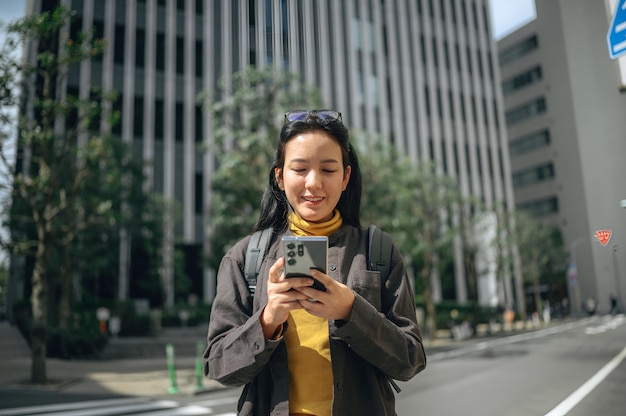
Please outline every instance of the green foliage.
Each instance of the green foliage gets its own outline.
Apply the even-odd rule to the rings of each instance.
[[[124,313],[120,318],[121,325],[119,335],[120,337],[137,336],[145,336],[154,335],[149,315],[139,315],[135,313]]]
[[[48,358],[76,359],[97,358],[107,344],[108,339],[106,335],[100,333],[96,330],[66,330],[58,328],[49,328],[47,338],[47,354]]]
[[[212,183],[211,213],[213,228],[211,267],[217,268],[224,253],[236,240],[249,233],[258,216],[259,201],[266,184],[279,132],[277,128],[285,110],[299,108],[320,108],[319,102],[315,101],[319,94],[310,92],[296,82],[292,76],[276,73],[272,70],[264,71],[249,69],[234,76],[231,89],[224,87],[213,95],[222,100],[209,100],[210,115],[217,121],[211,148],[220,162]],[[363,177],[362,220],[364,225],[373,223],[392,234],[396,243],[412,264],[420,266],[422,297],[429,306],[430,316],[434,316],[428,278],[433,267],[446,268],[451,256],[441,256],[438,263],[434,261],[440,251],[448,250],[456,230],[450,219],[454,209],[463,204],[456,184],[434,166],[424,163],[417,166],[381,138],[352,132],[352,143],[358,150]]]
[[[421,163],[417,166],[409,159],[398,152],[396,148],[385,142],[382,138],[370,137],[359,143],[363,182],[362,218],[364,224],[374,223],[392,234],[395,242],[414,264],[421,264],[424,253],[438,252],[447,250],[453,237],[458,230],[451,226],[449,219],[452,208],[463,202],[457,186],[451,178],[436,170],[436,166],[428,163]]]
[[[186,298],[189,293],[189,289],[191,286],[191,280],[187,275],[185,271],[185,257],[184,252],[180,249],[176,249],[174,253],[174,273],[175,281],[174,285],[175,289],[175,299],[182,299]]]
[[[6,311],[5,309],[6,305],[6,299],[8,284],[8,267],[5,261],[0,260],[0,320],[4,319]]]
[[[32,308],[29,299],[23,299],[16,302],[13,306],[13,311],[14,322],[16,327],[20,332],[23,338],[29,342],[31,332],[32,322]]]
[[[138,313],[135,304],[135,300],[127,300],[123,301],[115,300],[95,300],[91,299],[74,306],[85,311],[82,315],[87,318],[82,321],[86,322],[82,326],[91,329],[99,329],[99,323],[96,317],[96,311],[98,307],[103,307],[109,309],[111,317],[116,317],[120,319],[120,331],[117,335],[121,337],[130,336],[146,336],[153,335],[153,329],[150,315]]]
[[[435,308],[430,287],[430,275],[436,267],[441,275],[454,261],[450,251],[453,238],[460,231],[451,219],[465,202],[455,182],[431,163],[421,163],[417,166],[381,140],[370,139],[363,148],[361,160],[364,180],[363,211],[364,224],[374,222],[393,235],[394,241],[409,261],[409,266],[415,266],[420,277],[415,282],[416,289],[425,305],[428,321],[426,330],[432,333],[436,329]]]
[[[95,358],[100,354],[107,344],[107,336],[100,333],[95,308],[83,305],[76,305],[69,329],[63,329],[56,326],[48,327],[46,336],[47,358],[77,359],[84,358]],[[15,303],[13,311],[16,325],[29,345],[33,342],[31,329],[33,324],[32,308],[29,300],[25,299]]]
[[[203,98],[215,125],[210,147],[219,162],[212,181],[211,219],[212,227],[212,252],[208,262],[211,267],[216,268],[227,249],[243,236],[249,234],[258,217],[261,197],[266,185],[270,167],[272,163],[283,115],[287,110],[299,108],[320,108],[319,92],[300,83],[295,75],[276,72],[272,69],[260,70],[250,67],[232,76],[232,88],[222,83],[219,89],[211,94],[206,92]]]
[[[189,314],[185,325],[189,327],[203,326],[207,326],[210,318],[211,304],[201,303],[195,306],[192,306],[188,304],[179,304],[171,311],[166,311],[162,317],[162,323],[163,327],[180,327],[184,324],[180,316],[181,310]]]
[[[26,47],[32,59],[25,60],[7,53],[0,56],[0,144],[0,152],[9,172],[15,173],[10,179],[12,188],[8,220],[12,241],[2,242],[17,255],[32,256],[31,301],[32,312],[30,324],[34,349],[33,382],[45,382],[45,361],[46,328],[59,326],[60,330],[53,333],[61,356],[72,350],[71,344],[84,345],[75,352],[88,353],[84,343],[89,334],[79,338],[70,334],[72,326],[72,297],[75,278],[80,276],[82,287],[92,291],[91,297],[114,294],[118,272],[119,234],[122,229],[147,252],[161,240],[159,205],[153,207],[151,198],[142,192],[143,166],[133,161],[131,148],[108,134],[118,115],[103,110],[112,106],[116,94],[94,88],[83,98],[72,88],[61,90],[72,71],[77,71],[80,63],[100,54],[106,45],[90,33],[75,31],[72,23],[73,13],[65,8],[56,6],[52,11],[26,17],[9,25],[9,40],[5,46],[20,43]],[[9,161],[7,143],[11,126],[17,126],[18,152],[15,166]],[[5,106],[11,106],[23,101],[25,110],[16,117],[6,116]],[[154,280],[158,266],[153,263],[146,269]],[[87,344],[97,346],[97,339]]]
[[[501,310],[496,307],[481,306],[474,302],[469,302],[461,304],[454,301],[445,300],[437,304],[436,311],[437,328],[450,328],[454,325],[458,325],[464,322],[468,322],[473,326],[483,323],[489,323],[491,320],[496,322],[501,320]]]
[[[540,289],[540,283],[554,283],[555,279],[563,281],[566,271],[566,262],[567,258],[560,229],[542,222],[524,212],[517,212],[514,218],[515,224],[515,232],[514,237],[519,250],[524,281],[533,288],[534,298],[534,309],[540,311],[542,303]]]
[[[363,135],[358,138],[358,149],[363,180],[362,211],[362,221],[364,225],[374,224],[393,235],[395,243],[399,245],[405,251],[413,241],[411,234],[406,225],[410,213],[408,207],[411,197],[410,180],[415,171],[409,159],[400,155],[396,148],[385,141],[382,137]],[[352,141],[357,140],[353,135]]]
[[[15,253],[35,256],[34,248],[42,242],[47,254],[39,263],[47,275],[62,276],[80,275],[83,287],[101,296],[110,296],[117,290],[113,286],[118,274],[119,246],[119,231],[122,227],[128,232],[135,252],[144,253],[153,260],[145,264],[137,278],[144,278],[160,291],[156,248],[162,240],[162,206],[156,198],[143,192],[143,166],[133,159],[130,146],[100,131],[101,122],[112,126],[118,115],[102,112],[106,103],[110,106],[117,97],[115,93],[92,89],[87,99],[77,98],[77,91],[58,92],[55,87],[84,60],[99,55],[106,46],[101,39],[94,39],[91,33],[69,33],[59,31],[72,19],[72,12],[59,6],[50,12],[24,18],[9,26],[10,39],[5,46],[13,46],[18,42],[33,47],[28,41],[38,40],[40,46],[36,55],[37,62],[22,62],[20,57],[0,59],[2,106],[17,102],[19,88],[9,92],[8,87],[18,87],[20,78],[36,75],[37,84],[23,83],[25,98],[32,100],[34,112],[21,114],[17,120],[19,149],[29,148],[33,158],[24,158],[25,152],[18,153],[16,176],[12,180],[13,193],[8,221],[13,239],[4,244]],[[55,279],[51,284],[52,293],[63,281]],[[14,121],[6,117],[7,124]]]

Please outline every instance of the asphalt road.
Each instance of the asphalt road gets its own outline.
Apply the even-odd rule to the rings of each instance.
[[[626,352],[626,317],[596,317],[532,332],[485,342],[473,343],[458,349],[432,354],[426,370],[408,383],[402,383],[403,392],[398,396],[398,415],[531,416],[543,415],[554,416],[587,416],[591,415],[622,416],[626,414],[626,361],[622,361]]]
[[[476,339],[427,350],[429,363],[425,371],[407,383],[399,383],[403,391],[397,395],[397,415],[444,416],[454,415],[473,416],[586,416],[593,415],[614,416],[626,414],[626,317],[620,316],[594,317],[551,326],[526,333],[489,339]],[[233,416],[240,389],[222,389],[199,395],[178,396],[174,399],[137,397],[96,397],[55,395],[55,399],[42,397],[41,390],[35,394],[42,401],[29,409],[20,407],[28,403],[29,391],[13,392],[13,399],[19,402],[17,395],[23,394],[26,402],[19,407],[0,409],[0,414],[109,415],[135,414],[140,415],[196,415]],[[31,405],[40,401],[30,392]],[[54,401],[56,407],[48,407]]]

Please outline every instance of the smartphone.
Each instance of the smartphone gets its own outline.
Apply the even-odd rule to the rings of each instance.
[[[311,277],[310,270],[315,269],[327,274],[328,253],[328,238],[324,236],[284,236],[282,239],[285,263],[284,268],[286,277]],[[314,283],[312,287],[318,290],[327,291],[323,284],[314,279]]]

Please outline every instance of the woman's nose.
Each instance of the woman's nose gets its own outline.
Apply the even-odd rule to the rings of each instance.
[[[307,188],[315,188],[321,186],[321,176],[319,172],[312,170],[308,173],[306,183]]]

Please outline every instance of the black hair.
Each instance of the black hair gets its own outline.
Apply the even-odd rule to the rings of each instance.
[[[334,138],[341,147],[344,169],[350,166],[351,170],[349,181],[338,202],[337,207],[342,217],[344,223],[360,228],[360,208],[362,188],[362,180],[357,155],[354,148],[350,145],[348,131],[340,119],[331,121],[318,118],[312,113],[304,120],[299,120],[285,123],[281,131],[274,161],[269,171],[268,178],[268,183],[261,200],[261,211],[257,222],[253,229],[255,231],[272,227],[276,233],[283,233],[287,228],[287,216],[290,206],[285,194],[279,187],[275,175],[275,168],[284,168],[285,158],[285,150],[287,142],[294,137],[305,132],[316,131],[322,131]]]

